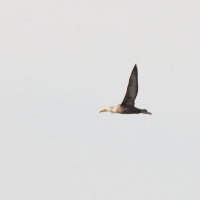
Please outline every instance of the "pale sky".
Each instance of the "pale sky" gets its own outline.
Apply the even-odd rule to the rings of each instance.
[[[200,200],[199,184],[200,178],[200,77],[200,0],[189,1],[183,0],[166,1],[106,0],[26,1],[2,0],[0,8],[0,90],[1,94],[0,103],[0,199],[5,200],[162,200]],[[154,115],[125,115],[105,113],[99,114],[99,110],[107,106],[120,104],[123,100],[131,71],[137,62],[139,77],[139,90],[136,102],[136,107],[149,110]]]

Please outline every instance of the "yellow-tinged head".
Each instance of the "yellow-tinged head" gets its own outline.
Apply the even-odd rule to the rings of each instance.
[[[105,108],[99,111],[101,112],[99,113],[104,112],[112,112],[112,109],[115,107],[111,106],[109,106]]]

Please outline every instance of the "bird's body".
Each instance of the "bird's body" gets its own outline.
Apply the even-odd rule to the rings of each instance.
[[[135,107],[134,104],[135,104],[134,102],[136,98],[138,91],[138,72],[136,64],[133,69],[130,77],[129,82],[127,89],[127,91],[123,100],[121,104],[117,106],[109,106],[100,111],[100,112],[104,112],[108,111],[113,113],[126,114],[137,114],[141,113],[146,114],[152,114],[145,109],[140,109]]]
[[[127,107],[120,105],[117,109],[117,113],[124,114],[139,114],[140,113],[140,109],[137,108],[133,106],[129,107]]]

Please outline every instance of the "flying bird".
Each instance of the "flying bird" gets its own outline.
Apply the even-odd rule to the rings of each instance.
[[[129,82],[125,96],[121,104],[120,104],[116,106],[109,106],[101,110],[100,113],[103,112],[107,112],[123,114],[137,114],[141,113],[146,114],[151,114],[149,115],[153,114],[149,112],[145,109],[140,109],[135,107],[135,101],[138,91],[138,74],[137,65],[135,65],[132,71],[131,75],[129,79]]]

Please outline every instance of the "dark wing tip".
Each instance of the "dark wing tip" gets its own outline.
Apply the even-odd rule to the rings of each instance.
[[[137,69],[137,64],[135,64],[134,69],[136,67]]]
[[[137,69],[137,65],[136,63],[132,71],[131,75],[135,72],[137,75],[138,67]]]

